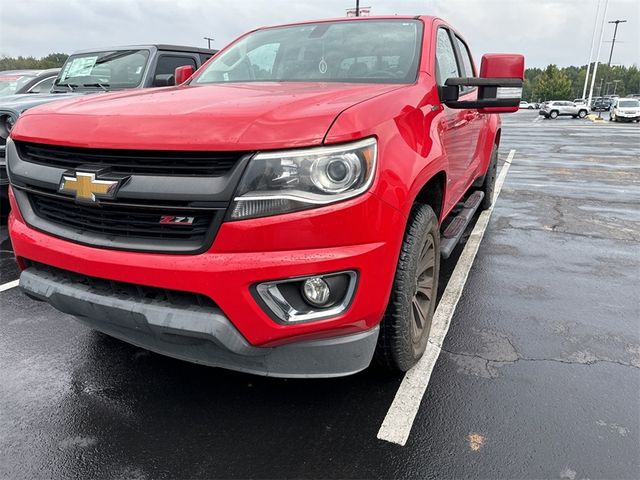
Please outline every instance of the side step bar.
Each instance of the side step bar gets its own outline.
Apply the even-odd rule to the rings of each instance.
[[[461,211],[451,222],[442,234],[440,240],[440,249],[442,258],[448,259],[455,247],[459,242],[467,226],[470,222],[481,203],[484,197],[484,192],[480,191],[476,191],[465,202]]]

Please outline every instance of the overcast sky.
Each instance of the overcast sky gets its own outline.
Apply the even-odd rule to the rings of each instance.
[[[203,36],[215,37],[214,47],[220,48],[240,34],[255,27],[303,20],[345,16],[345,9],[355,4],[354,0],[68,0],[0,0],[0,55],[40,57],[52,52],[70,53],[75,50],[112,45],[149,43],[171,43],[206,46]],[[544,66],[552,62],[561,66],[587,64],[597,0],[361,0],[361,6],[371,6],[373,15],[398,14],[420,14],[437,15],[447,20],[466,37],[477,61],[484,52],[516,52],[525,54],[528,66]],[[612,64],[640,64],[640,0],[610,0],[606,20],[627,19],[628,23],[620,25]],[[611,42],[602,45],[601,61],[607,61]],[[604,39],[610,41],[614,25],[606,25]]]

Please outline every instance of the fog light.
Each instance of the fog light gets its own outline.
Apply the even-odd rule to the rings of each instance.
[[[315,306],[319,306],[320,307],[326,305],[330,296],[330,289],[326,281],[319,277],[312,277],[304,281],[302,290],[306,301]]]
[[[252,293],[262,308],[278,323],[289,324],[321,320],[336,317],[344,313],[350,305],[355,293],[357,282],[357,273],[353,271],[343,271],[318,275],[283,279],[260,283],[252,287]]]

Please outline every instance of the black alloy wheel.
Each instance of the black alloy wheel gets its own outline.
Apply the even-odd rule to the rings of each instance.
[[[388,306],[380,326],[380,331],[375,355],[376,363],[393,372],[405,372],[415,365],[422,356],[427,346],[437,294],[440,262],[440,231],[437,217],[430,206],[416,203],[412,209],[404,236]]]

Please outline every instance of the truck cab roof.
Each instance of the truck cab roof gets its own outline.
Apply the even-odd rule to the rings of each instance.
[[[168,51],[183,52],[198,53],[210,55],[216,54],[218,50],[205,48],[180,45],[162,44],[137,44],[135,45],[126,45],[99,47],[79,50],[73,52],[73,55],[90,53],[100,51],[113,51],[139,49],[153,49],[161,51]]]

